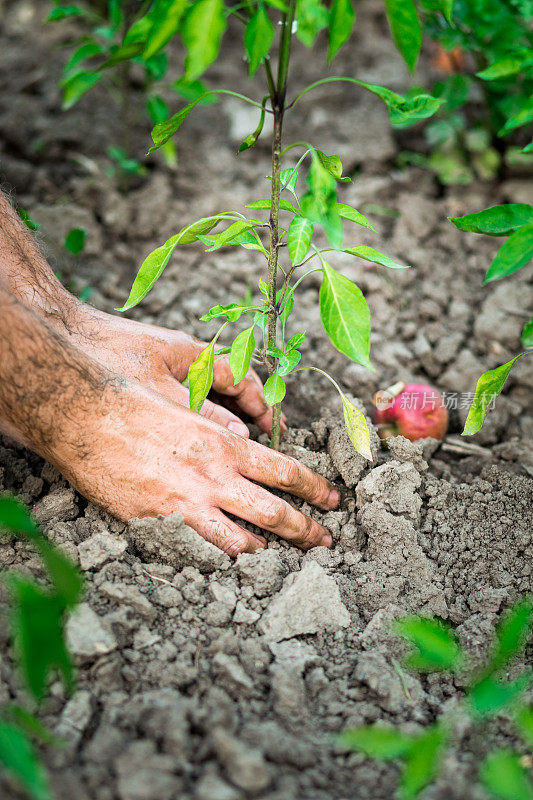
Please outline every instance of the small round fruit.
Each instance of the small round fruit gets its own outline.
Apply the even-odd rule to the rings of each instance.
[[[380,439],[385,439],[391,436],[401,435],[410,440],[414,441],[425,438],[443,439],[446,433],[448,425],[448,413],[441,394],[435,388],[428,385],[411,383],[407,384],[400,382],[384,390],[376,393],[373,400],[375,407],[374,420]]]

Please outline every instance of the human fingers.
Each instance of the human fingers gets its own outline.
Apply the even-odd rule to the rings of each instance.
[[[238,457],[238,467],[240,474],[247,478],[281,490],[302,498],[316,506],[325,509],[332,509],[338,506],[340,499],[339,493],[327,479],[313,472],[295,459],[252,441],[247,441],[239,448]]]
[[[205,510],[199,510],[193,514],[192,518],[186,518],[186,522],[198,532],[205,539],[224,551],[231,557],[235,557],[241,553],[254,553],[266,548],[266,542],[264,538],[250,532],[231,520],[217,508],[212,508]]]
[[[329,531],[310,517],[293,508],[290,504],[250,481],[240,478],[232,484],[220,499],[220,504],[223,509],[281,537],[306,550],[316,546],[331,546],[332,540]]]
[[[246,376],[235,386],[228,358],[220,358],[215,363],[214,370],[213,389],[218,392],[234,399],[241,411],[249,416],[263,431],[270,433],[272,428],[272,408],[267,405],[264,396],[263,386],[259,377],[254,370],[249,370]],[[286,430],[286,424],[283,422],[283,429]]]
[[[220,425],[245,438],[249,438],[249,430],[245,423],[236,415],[229,410],[207,399],[200,410],[200,415]],[[159,384],[154,388],[169,399],[189,408],[189,390],[170,376]]]

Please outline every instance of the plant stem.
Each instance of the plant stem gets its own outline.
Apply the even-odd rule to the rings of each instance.
[[[274,118],[274,124],[272,146],[272,174],[270,224],[270,245],[268,263],[269,302],[267,344],[269,349],[277,346],[277,327],[279,312],[276,301],[279,239],[279,208],[281,185],[280,175],[281,171],[282,132],[289,61],[292,29],[296,5],[296,0],[290,0],[289,9],[283,16],[278,63],[277,86],[274,85],[269,62],[265,65],[271,98],[271,102]],[[272,432],[270,445],[274,450],[279,448],[281,417],[281,404],[277,403],[273,408]],[[277,370],[277,359],[268,356],[267,365],[270,377]]]

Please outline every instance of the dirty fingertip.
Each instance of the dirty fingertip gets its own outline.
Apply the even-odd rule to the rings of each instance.
[[[249,438],[249,431],[246,425],[243,423],[235,421],[228,422],[228,430],[229,430],[244,438]]]
[[[340,501],[340,494],[336,489],[332,489],[329,494],[328,499],[328,504],[331,508],[335,508],[339,505]]]

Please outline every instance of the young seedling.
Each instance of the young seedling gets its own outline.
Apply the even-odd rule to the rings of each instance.
[[[26,687],[35,701],[41,701],[47,695],[49,675],[58,671],[68,692],[74,688],[73,665],[65,643],[64,625],[66,617],[79,601],[83,588],[83,581],[76,567],[45,539],[23,505],[12,497],[4,495],[0,497],[0,531],[22,536],[32,544],[42,559],[50,585],[44,586],[19,573],[9,572],[5,578],[12,600],[10,619],[18,665]],[[19,705],[0,707],[0,769],[16,780],[32,800],[52,800],[45,771],[40,763],[32,743],[34,739],[51,744],[55,739],[35,716]]]
[[[499,249],[484,278],[484,284],[509,276],[528,264],[533,257],[533,206],[526,204],[503,204],[459,217],[449,217],[450,221],[460,230],[493,236],[509,237]],[[478,432],[483,424],[487,411],[495,399],[502,391],[513,366],[521,357],[533,354],[533,317],[524,326],[521,336],[521,342],[525,350],[507,362],[482,374],[477,383],[473,400],[467,417],[462,435],[472,435]]]
[[[509,667],[526,646],[533,627],[533,598],[528,597],[513,606],[499,623],[491,650],[483,667],[473,671],[464,698],[455,710],[442,716],[422,733],[409,735],[396,728],[378,724],[347,730],[342,734],[341,741],[347,748],[359,751],[376,760],[401,760],[402,770],[398,791],[399,800],[413,800],[437,777],[448,745],[452,742],[457,721],[467,713],[478,730],[472,745],[485,752],[483,732],[492,718],[501,713],[509,713],[526,746],[533,747],[533,707],[524,702],[524,696],[533,683],[533,673],[529,667],[512,680],[508,675]],[[424,673],[464,670],[468,660],[452,629],[439,620],[412,616],[397,620],[395,627],[398,634],[411,644],[412,650],[403,663],[408,670]],[[478,771],[479,780],[493,797],[503,800],[533,800],[533,786],[528,775],[528,761],[511,750],[495,750],[485,755]]]
[[[189,5],[179,26],[186,52],[184,81],[196,81],[217,57],[228,16],[236,16],[244,25],[244,48],[251,76],[262,66],[265,76],[265,95],[258,101],[231,90],[211,90],[153,129],[150,153],[167,144],[200,101],[218,93],[234,96],[258,109],[258,125],[239,146],[240,154],[254,146],[262,133],[267,114],[272,117],[271,164],[268,196],[247,204],[253,217],[234,211],[220,212],[188,225],[145,258],[122,311],[130,309],[144,298],[164,270],[177,246],[202,241],[210,252],[229,246],[240,246],[258,253],[266,260],[265,279],[259,282],[259,298],[246,306],[241,302],[215,305],[201,318],[226,320],[189,371],[190,408],[199,411],[211,387],[215,356],[228,352],[236,385],[246,374],[252,362],[263,362],[269,374],[265,386],[265,398],[273,408],[272,448],[279,447],[281,403],[285,395],[287,376],[299,370],[304,331],[287,333],[299,286],[311,273],[322,273],[319,302],[322,325],[336,349],[369,369],[370,313],[361,289],[331,266],[328,253],[341,252],[393,269],[405,267],[370,246],[344,243],[343,222],[374,230],[369,220],[354,208],[337,200],[338,185],[350,181],[337,154],[328,154],[305,140],[283,145],[283,121],[315,87],[341,81],[372,93],[386,104],[392,122],[421,120],[432,115],[442,102],[425,94],[413,93],[405,98],[389,89],[344,76],[320,79],[291,98],[287,91],[292,38],[296,36],[310,48],[321,29],[327,28],[330,62],[352,33],[355,15],[351,0],[335,0],[329,9],[318,0],[302,2],[278,0],[248,1],[236,7],[226,6],[222,0],[198,0]],[[416,62],[421,44],[420,24],[414,4],[410,2],[385,4],[394,39],[411,70]],[[371,459],[370,438],[364,417],[335,384],[340,393],[349,434],[359,452]],[[231,346],[217,349],[217,343],[226,326],[247,315],[250,324],[238,334]],[[329,245],[312,240],[319,229]],[[277,50],[277,68],[270,52]],[[303,187],[302,171],[307,172]]]

